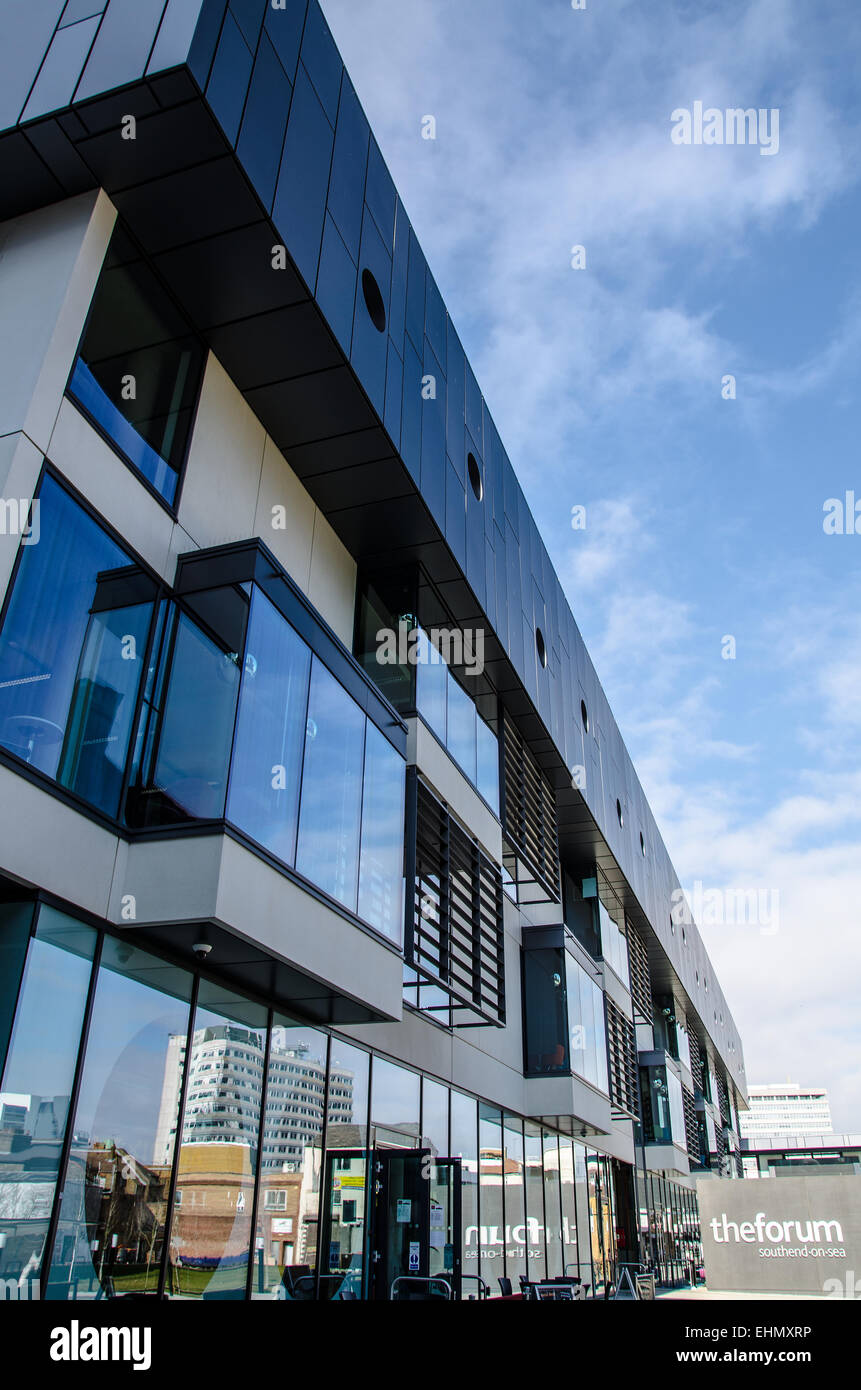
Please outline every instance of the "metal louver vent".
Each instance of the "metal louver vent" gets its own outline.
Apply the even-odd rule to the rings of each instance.
[[[699,1165],[701,1161],[700,1139],[695,1100],[693,1094],[682,1084],[683,1102],[687,1151],[691,1162]]]
[[[504,713],[502,724],[503,740],[502,820],[505,836],[546,893],[558,902],[560,879],[555,795],[552,787],[510,717]]]
[[[653,1008],[647,946],[637,930],[629,921],[627,930],[630,969],[630,983],[632,999],[636,1016],[642,1021],[651,1022],[653,1018]]]
[[[408,781],[409,824],[415,824],[415,840],[407,845],[408,873],[414,885],[407,914],[405,952],[406,961],[425,981],[439,987],[447,1000],[440,1013],[450,1010],[453,1026],[505,1025],[503,909],[501,875],[496,865],[485,855],[412,769]]]
[[[610,1095],[613,1118],[638,1118],[639,1080],[634,1029],[633,1025],[611,1000],[606,998],[606,1010]]]

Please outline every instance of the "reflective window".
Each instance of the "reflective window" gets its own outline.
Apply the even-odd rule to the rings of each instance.
[[[480,1102],[479,1109],[480,1218],[480,1273],[494,1293],[498,1292],[497,1277],[504,1273],[505,1233],[503,1214],[503,1149],[501,1113],[493,1107]]]
[[[364,732],[365,719],[361,710],[317,658],[313,659],[305,743],[305,754],[296,866],[299,871],[347,907],[356,910]]]
[[[626,986],[630,985],[629,963],[626,937],[623,928],[612,919],[603,904],[599,901],[599,914],[602,954],[605,960],[611,967],[619,978]]]
[[[447,749],[468,779],[497,815],[499,810],[499,747],[496,735],[478,713],[472,697],[456,680],[437,648],[432,644],[425,633],[421,631],[417,652],[416,681],[416,709]]]
[[[105,938],[89,1033],[50,1276],[49,1298],[90,1298],[107,1293],[156,1291],[163,1252],[170,1177],[176,1139],[181,1082],[187,1035],[191,976],[130,945],[128,941]],[[201,1278],[197,1272],[182,1270],[181,1252],[173,1246],[169,1253],[169,1285],[175,1293],[190,1293]]]
[[[474,786],[477,778],[476,760],[476,727],[477,713],[472,699],[453,678],[449,676],[447,693],[448,699],[447,728],[447,749]]]
[[[577,1215],[577,1222],[579,1274],[582,1283],[591,1285],[593,1281],[591,1258],[590,1222],[591,1221],[586,1163],[586,1151],[583,1145],[575,1141],[573,1145],[574,1153],[574,1168],[575,1200]]]
[[[317,1258],[318,1211],[320,1198],[328,1038],[323,1034],[274,1015],[270,1039],[260,1183],[252,1281],[252,1298],[273,1297],[307,1301],[313,1295]],[[353,1093],[352,1078],[342,1070],[333,1071],[330,1115],[352,1113]]]
[[[499,745],[495,734],[479,715],[476,720],[477,742],[477,788],[484,799],[495,811],[499,806]]]
[[[26,1297],[38,1278],[55,1191],[96,943],[96,932],[44,905],[29,947],[6,1064],[0,1084],[0,1233],[4,1238],[0,1252],[0,1279],[18,1281],[20,1297]]]
[[[435,1155],[443,1157],[449,1155],[449,1097],[448,1088],[428,1078],[424,1078],[422,1084],[422,1147],[429,1146]]]
[[[45,476],[35,508],[33,533],[39,544],[22,543],[19,567],[0,639],[0,743],[34,767],[68,787],[110,815],[117,813],[137,693],[143,670],[154,586],[137,571],[129,571],[129,558],[50,476]],[[148,592],[149,602],[139,602],[141,584]]]
[[[300,780],[305,733],[311,651],[257,587],[253,592],[231,774],[228,816],[234,824],[287,864],[293,864],[295,855]]]
[[[372,1068],[371,1120],[373,1127],[373,1141],[375,1146],[417,1146],[419,1134],[420,1075],[375,1055]]]
[[[367,720],[362,808],[362,825],[359,880],[358,915],[400,946],[403,934],[405,762],[374,724]]]
[[[266,1035],[266,1010],[242,997],[202,979],[186,1063],[186,1094],[176,1178],[177,1199],[171,1232],[167,1295],[188,1298],[244,1299],[247,1279],[254,1191],[256,1177]]]
[[[222,633],[181,613],[177,624],[171,669],[160,733],[153,782],[159,795],[161,819],[217,819],[224,815],[228,765],[239,684],[239,666],[242,646],[231,622]],[[207,604],[207,617],[219,617],[212,602]]]
[[[110,438],[130,464],[171,504],[174,500],[192,422],[204,359],[204,349],[121,227],[116,228],[92,302],[92,306],[68,391]]]
[[[568,1038],[569,1022],[566,1001],[566,954],[561,947],[525,948],[523,954],[526,1069],[529,1074],[564,1074],[573,1066],[577,1069],[576,1060],[569,1059]],[[577,988],[574,964],[569,958],[569,987]],[[572,1044],[578,1040],[572,1035]]]
[[[603,999],[603,992],[571,956],[567,954],[568,987],[567,991],[571,1045],[571,1064],[572,1070],[603,1092],[608,1093],[608,1069]]]
[[[546,1274],[544,1229],[545,1225],[542,1136],[540,1127],[527,1120],[524,1125],[526,1213],[528,1277],[531,1281],[543,1279]]]
[[[451,1090],[451,1156],[461,1158],[462,1202],[462,1275],[479,1275],[480,1239],[479,1235],[477,1103],[475,1099],[460,1092]],[[466,1281],[463,1288],[464,1293],[475,1292],[475,1279]]]
[[[326,1277],[325,1292],[338,1299],[362,1297],[366,1286],[365,1247],[368,1172],[370,1157],[368,1150],[369,1054],[333,1036],[331,1045],[322,1246],[322,1268]]]
[[[416,677],[416,707],[429,726],[445,746],[447,742],[447,721],[446,714],[448,685],[451,679],[446,666],[423,632],[420,639]]]
[[[563,1272],[582,1278],[579,1267],[578,1252],[574,1155],[574,1142],[564,1136],[559,1136],[559,1163],[562,1217]]]
[[[504,1120],[504,1180],[506,1239],[506,1274],[511,1279],[514,1293],[519,1291],[519,1278],[527,1273],[525,1210],[525,1169],[523,1123],[519,1117],[506,1114]]]
[[[563,1274],[564,1255],[562,1235],[561,1184],[559,1142],[557,1134],[545,1131],[543,1137],[545,1224],[545,1240],[548,1277],[553,1278]]]

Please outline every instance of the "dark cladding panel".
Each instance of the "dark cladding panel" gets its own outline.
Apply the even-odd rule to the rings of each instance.
[[[301,60],[329,119],[333,126],[336,120],[343,65],[338,51],[319,5],[313,2],[308,9],[301,45]]]
[[[424,404],[421,397],[422,364],[408,336],[405,341],[401,445],[401,456],[415,482],[419,482],[421,470],[422,409]]]
[[[447,541],[461,569],[466,569],[466,501],[463,483],[449,461],[446,463],[446,505],[445,532]]]
[[[264,11],[269,6],[259,0],[229,0],[229,11],[235,19],[249,48],[254,51],[257,45],[263,20]]]
[[[353,260],[358,261],[362,229],[363,195],[369,136],[369,126],[346,72],[343,78],[328,196],[328,210]]]
[[[327,212],[316,292],[316,298],[345,355],[349,356],[351,346],[357,278],[357,269],[331,216]],[[400,412],[400,399],[398,399],[398,417]]]
[[[290,80],[294,80],[298,63],[299,53],[307,6],[307,0],[284,0],[284,8],[274,8],[271,4],[267,5],[264,26],[264,30],[272,41],[281,63]]]
[[[260,39],[238,141],[237,152],[265,207],[269,209],[272,205],[289,109],[292,87],[265,33]]]
[[[373,220],[366,209],[363,226],[358,285],[355,303],[351,363],[381,418],[384,414],[387,341],[385,326],[387,322],[391,279],[391,262]],[[369,307],[364,290],[364,278],[368,272],[372,276],[382,301],[383,323],[380,327],[371,316],[373,304]]]
[[[445,534],[446,496],[446,466],[444,404],[445,383],[441,368],[428,343],[425,339],[424,382],[421,398],[422,421],[421,472],[421,492],[443,534]],[[432,388],[427,378],[434,378],[436,395],[434,399],[428,394]]]
[[[109,4],[75,96],[78,101],[134,81],[144,74],[165,8],[165,0],[111,0]]]
[[[365,201],[376,223],[387,252],[391,255],[393,243],[396,195],[393,181],[385,164],[375,139],[371,136],[368,158]]]
[[[71,98],[99,23],[100,17],[96,16],[57,31],[22,116],[24,122],[66,106]]]
[[[406,331],[417,351],[422,347],[424,332],[426,262],[415,234],[411,228],[408,262],[408,271],[406,313]]]
[[[206,33],[215,30],[211,42],[211,53],[214,53],[217,30],[213,24],[213,19],[220,23],[223,6],[218,0],[169,0],[147,68],[148,72],[160,72],[186,61],[197,29],[200,35],[199,53],[202,58],[206,44]],[[62,22],[66,22],[65,11]]]
[[[0,45],[0,125],[4,128],[14,125],[18,120],[63,9],[63,0],[27,0],[27,3],[16,5],[14,23],[7,22],[4,26],[3,41]]]
[[[388,343],[387,360],[385,416],[384,422],[387,430],[396,448],[400,448],[403,386],[403,362],[390,338]]]
[[[405,323],[410,226],[402,203],[398,199],[395,217],[395,235],[392,268],[392,281],[389,318],[389,334],[399,355],[402,356]]]
[[[206,91],[207,99],[231,145],[235,143],[247,93],[253,61],[253,57],[232,15],[227,14]]]
[[[333,142],[333,130],[304,69],[300,64],[294,91],[273,212],[273,220],[283,234],[291,255],[308,285],[315,284],[321,247],[326,198]]]
[[[453,465],[462,481],[466,481],[465,445],[464,384],[465,359],[463,349],[451,320],[447,318],[447,378],[446,429],[447,449]]]

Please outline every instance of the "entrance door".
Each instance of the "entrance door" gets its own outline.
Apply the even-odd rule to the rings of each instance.
[[[454,1299],[461,1298],[461,1239],[462,1225],[461,1202],[461,1160],[457,1158],[434,1158],[430,1162],[429,1259],[428,1274],[441,1276],[450,1284]]]
[[[461,1254],[460,1245],[460,1159],[437,1159],[427,1150],[377,1150],[373,1154],[372,1185],[371,1281],[372,1298],[388,1301],[394,1280],[413,1276],[420,1281],[436,1276],[451,1287],[455,1297],[459,1296]],[[427,1290],[439,1296],[443,1295],[443,1286],[439,1284]],[[414,1288],[417,1293],[427,1287],[417,1283]]]

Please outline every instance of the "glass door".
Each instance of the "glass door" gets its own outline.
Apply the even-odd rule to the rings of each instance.
[[[429,1167],[433,1164],[429,1151],[400,1149],[385,1150],[375,1149],[373,1153],[371,1201],[372,1205],[372,1224],[370,1278],[372,1298],[383,1301],[390,1299],[393,1281],[412,1275],[419,1279],[428,1278],[430,1219],[430,1184],[427,1179]]]
[[[365,1296],[366,1194],[370,1152],[364,1149],[332,1149],[327,1153],[323,1194],[320,1293],[320,1298],[345,1301],[361,1299]]]
[[[461,1234],[462,1230],[461,1209],[461,1160],[456,1158],[428,1158],[430,1182],[428,1275],[444,1278],[451,1287],[454,1299],[461,1298]]]

